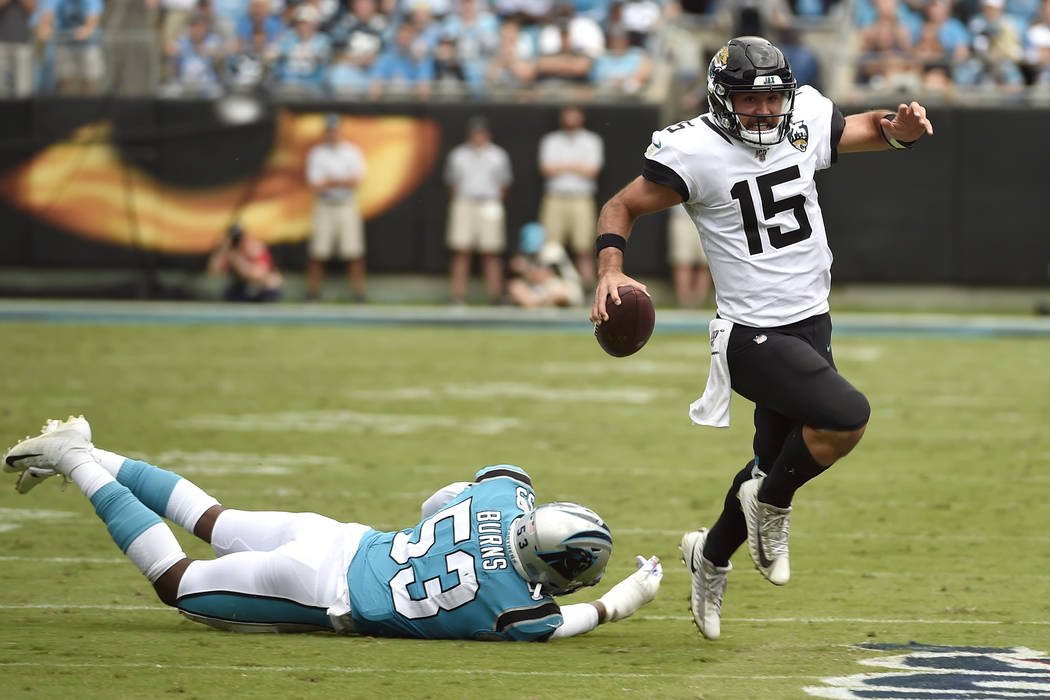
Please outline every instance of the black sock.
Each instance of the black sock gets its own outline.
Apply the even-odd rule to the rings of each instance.
[[[715,524],[709,530],[702,555],[715,566],[724,567],[728,565],[730,557],[746,540],[746,523],[737,498],[737,491],[741,483],[752,478],[752,470],[755,460],[751,460],[736,476],[725,500],[723,510]]]
[[[805,444],[802,433],[803,429],[801,426],[791,432],[785,441],[780,453],[770,468],[758,494],[758,501],[780,508],[786,508],[790,506],[794,494],[801,486],[827,469],[816,462]]]

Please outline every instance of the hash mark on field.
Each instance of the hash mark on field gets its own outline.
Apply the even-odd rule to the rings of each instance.
[[[394,435],[413,433],[430,429],[459,430],[474,434],[491,435],[501,434],[519,425],[520,421],[514,418],[490,417],[465,418],[443,415],[365,413],[352,411],[290,411],[266,414],[209,414],[193,416],[174,422],[175,426],[180,428],[262,432],[332,432],[352,430],[358,432],[372,431],[383,434]]]
[[[126,564],[129,560],[118,557],[101,558],[89,557],[32,557],[14,555],[10,556],[0,556],[0,561],[50,562],[55,563],[83,563]]]
[[[790,675],[755,675],[699,674],[665,672],[651,673],[613,672],[574,672],[561,670],[543,671],[519,671],[502,668],[483,669],[477,668],[444,668],[440,669],[392,667],[294,666],[167,664],[141,663],[109,663],[101,664],[79,663],[55,663],[41,660],[30,662],[0,662],[0,668],[35,667],[61,668],[74,669],[116,668],[154,670],[270,672],[282,673],[297,672],[326,672],[352,674],[401,674],[485,676],[489,675],[531,677],[621,678],[664,678],[738,680],[792,680],[820,679],[820,676],[808,674]]]
[[[422,386],[371,390],[359,390],[350,392],[351,397],[359,399],[407,401],[456,399],[463,400],[482,400],[515,398],[562,403],[568,402],[619,403],[650,403],[664,392],[648,388],[591,388],[583,387],[573,388],[546,386],[525,383],[492,382],[476,384],[447,384],[437,387],[426,387]]]

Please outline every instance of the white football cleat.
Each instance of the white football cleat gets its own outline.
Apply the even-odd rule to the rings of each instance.
[[[752,559],[757,569],[774,585],[784,585],[790,580],[790,570],[788,544],[790,517],[791,508],[779,508],[759,501],[757,495],[763,481],[764,476],[743,482],[738,490],[738,496],[746,523],[748,547]]]
[[[83,416],[71,417],[64,421],[51,419],[46,422],[38,436],[25,438],[7,451],[3,464],[3,471],[11,473],[21,472],[15,487],[17,492],[24,494],[43,481],[60,473],[58,466],[61,459],[69,450],[78,448],[91,449],[91,431],[89,423]]]
[[[694,623],[705,638],[716,641],[720,635],[720,618],[722,601],[727,587],[728,574],[732,569],[731,562],[725,567],[719,567],[703,557],[703,550],[707,535],[707,529],[701,529],[685,533],[681,540],[682,560],[689,571],[691,580],[690,608]]]

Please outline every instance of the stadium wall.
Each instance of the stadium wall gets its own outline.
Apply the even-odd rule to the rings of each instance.
[[[202,269],[207,254],[233,219],[272,244],[279,265],[292,270],[305,264],[303,241],[309,230],[310,194],[301,175],[307,147],[318,139],[325,112],[341,111],[348,136],[361,142],[369,159],[369,183],[361,195],[368,222],[369,268],[376,272],[446,272],[444,238],[447,192],[441,177],[446,154],[463,139],[466,118],[483,113],[492,123],[494,140],[510,152],[516,179],[507,203],[509,231],[536,217],[542,186],[535,155],[540,137],[555,127],[558,105],[457,103],[268,105],[258,120],[235,124],[217,102],[103,99],[95,100],[36,99],[4,102],[0,118],[5,137],[0,148],[0,267]],[[1050,118],[1050,110],[936,108],[931,111],[938,133],[912,151],[849,155],[819,177],[822,205],[835,257],[836,281],[1024,285],[1046,283],[1050,247],[1036,203],[1046,190],[1044,155],[1050,152],[1050,134],[1032,126]],[[651,131],[660,127],[657,107],[643,104],[589,105],[587,126],[605,137],[607,163],[598,183],[602,201],[637,174]],[[641,220],[632,239],[629,274],[666,274],[664,215]],[[843,106],[847,114],[867,107]]]

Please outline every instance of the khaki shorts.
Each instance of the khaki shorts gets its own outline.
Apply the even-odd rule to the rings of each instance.
[[[446,242],[449,248],[457,252],[502,253],[506,246],[505,215],[503,204],[497,200],[474,200],[463,198],[454,198],[450,205],[446,237]]]
[[[104,75],[105,66],[101,47],[96,44],[59,44],[55,46],[54,61],[54,67],[56,79],[62,81],[82,80],[95,83],[100,82]]]
[[[309,243],[308,253],[310,258],[316,260],[326,260],[336,257],[343,260],[363,258],[365,254],[365,240],[363,224],[357,206],[352,200],[342,203],[329,203],[319,199],[315,202],[314,213],[314,231]]]
[[[669,212],[668,227],[668,260],[673,265],[707,265],[707,259],[702,247],[695,224],[681,208],[676,207]]]
[[[546,240],[559,243],[571,251],[577,253],[588,253],[594,248],[596,219],[596,207],[594,199],[591,195],[564,195],[547,193],[542,199],[540,211],[540,221],[546,230],[547,236]]]

